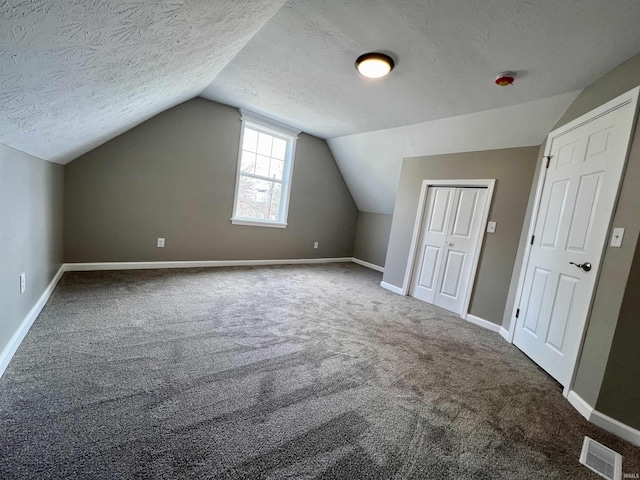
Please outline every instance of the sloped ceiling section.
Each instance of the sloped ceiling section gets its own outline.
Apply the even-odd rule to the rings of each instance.
[[[0,0],[0,142],[43,159],[65,163],[90,150],[159,112],[199,94],[283,4],[285,0],[167,0],[160,2],[141,0]]]
[[[549,98],[512,106],[395,128],[335,138],[328,140],[329,145],[355,201],[360,211],[393,214],[403,158],[410,157],[538,145],[542,143],[557,121],[577,96],[578,91]]]

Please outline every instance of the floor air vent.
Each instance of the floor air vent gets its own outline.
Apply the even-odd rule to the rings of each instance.
[[[580,463],[586,466],[593,471],[610,480],[620,480],[622,477],[622,456],[618,453],[602,445],[589,437],[585,437],[582,450],[580,457]]]

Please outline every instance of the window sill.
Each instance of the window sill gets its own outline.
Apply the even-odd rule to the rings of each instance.
[[[236,218],[231,218],[231,222],[235,225],[254,226],[264,227],[279,228],[286,228],[288,224],[282,222],[268,221],[248,219]]]

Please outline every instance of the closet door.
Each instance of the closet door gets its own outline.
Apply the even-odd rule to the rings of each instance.
[[[430,187],[427,194],[426,205],[422,222],[422,231],[418,245],[410,291],[411,296],[430,303],[434,303],[437,284],[441,276],[440,271],[452,207],[457,188],[445,187]]]
[[[463,313],[466,292],[471,280],[472,262],[474,253],[482,232],[482,215],[487,199],[487,188],[433,187],[429,189],[419,244],[410,292],[412,296],[459,314]]]

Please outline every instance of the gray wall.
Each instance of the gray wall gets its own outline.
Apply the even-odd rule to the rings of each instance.
[[[63,196],[64,166],[50,163],[0,144],[0,352],[4,351],[10,340],[57,272],[63,261],[62,239],[63,235]],[[19,275],[26,272],[26,292],[20,295]]]
[[[600,411],[640,431],[639,411],[640,407],[640,324],[638,298],[640,290],[640,242],[637,247],[618,320],[613,341],[596,408]]]
[[[634,287],[637,283],[640,270],[637,265],[638,257],[634,260],[640,229],[640,131],[636,129],[620,194],[613,221],[613,226],[626,228],[623,248],[606,248],[578,369],[574,390],[591,405],[595,405],[598,410],[635,428],[640,428],[640,409],[637,402],[632,401],[634,391],[637,399],[640,374],[640,363],[630,361],[640,349],[640,329],[637,322],[637,313],[640,309],[640,297]],[[601,78],[579,95],[556,126],[560,126],[632,89],[640,84],[640,54]],[[635,328],[629,328],[629,312],[635,312]]]
[[[393,215],[389,214],[385,214],[366,212],[359,212],[356,233],[354,248],[354,257],[381,267],[385,266],[386,257]]]
[[[408,158],[403,163],[394,212],[383,281],[401,288],[405,274],[422,181],[426,179],[497,179],[488,220],[497,222],[496,234],[486,234],[477,273],[469,313],[497,324],[502,324],[504,311],[528,201],[530,188],[538,155],[539,146],[519,148]]]
[[[542,170],[544,150],[544,144],[539,147],[537,157],[538,159],[534,170],[534,174],[532,182],[532,187],[529,194],[526,211],[523,222],[523,226],[515,259],[502,322],[502,327],[508,332],[512,317],[515,301],[520,273],[523,263],[525,250],[529,240],[529,234],[528,229],[534,209],[536,188]]]
[[[294,166],[287,229],[232,225],[231,221],[241,124],[240,114],[236,109],[200,98],[196,98],[162,113],[68,164],[65,170],[65,262],[94,262],[204,260],[277,259],[352,256],[358,211],[325,141],[305,134],[299,136]],[[156,248],[156,237],[166,237],[166,248]],[[312,248],[315,241],[319,241],[319,249]]]

